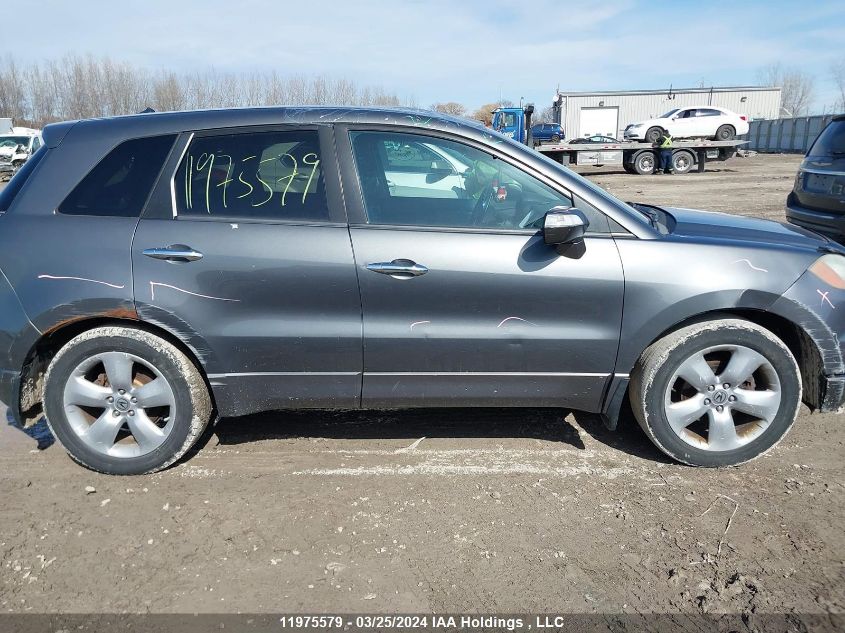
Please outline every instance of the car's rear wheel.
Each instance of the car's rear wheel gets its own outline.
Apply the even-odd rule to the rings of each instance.
[[[722,125],[716,130],[715,140],[720,141],[725,141],[733,139],[735,137],[736,131],[734,127],[730,125]]]
[[[560,141],[561,139],[560,135],[556,134],[553,134],[551,137],[551,141],[555,143],[561,142]]]
[[[800,373],[793,355],[783,342],[766,329],[741,319],[720,319],[697,323],[677,330],[652,345],[643,353],[632,374],[629,393],[634,414],[644,431],[661,450],[671,457],[686,464],[710,467],[736,465],[758,457],[776,445],[786,434],[794,422],[801,399]]]
[[[51,430],[73,459],[90,469],[110,474],[127,475],[148,473],[165,468],[183,456],[201,435],[211,416],[211,403],[207,387],[199,370],[183,352],[167,341],[146,331],[134,328],[109,326],[92,329],[74,338],[61,349],[51,362],[45,380],[45,413]]]
[[[645,141],[651,143],[655,143],[663,133],[662,128],[658,127],[653,127],[648,129],[644,137]]]

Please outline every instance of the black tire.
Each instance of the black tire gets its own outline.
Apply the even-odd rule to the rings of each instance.
[[[662,128],[655,126],[656,127],[649,128],[644,136],[645,142],[651,143],[655,143],[658,139],[664,132]]]
[[[117,475],[135,475],[149,473],[164,469],[180,459],[202,434],[211,417],[212,405],[207,386],[200,371],[182,351],[167,341],[146,331],[130,327],[107,326],[92,329],[75,337],[61,349],[50,363],[45,379],[44,405],[47,422],[52,432],[72,458],[83,466],[98,472]],[[149,453],[133,457],[115,457],[92,449],[77,433],[69,421],[64,398],[65,388],[75,369],[95,355],[119,352],[133,355],[154,367],[170,386],[175,404],[168,412],[167,426],[173,425],[163,443]]]
[[[695,164],[695,159],[691,152],[680,150],[674,153],[672,159],[673,170],[675,174],[684,174],[689,172]]]
[[[552,142],[557,143],[561,141],[561,137],[557,134],[553,134],[555,135],[552,135],[551,140]]]
[[[654,173],[657,164],[655,153],[650,151],[641,151],[634,157],[632,165],[634,172],[641,175],[646,175]]]
[[[715,135],[714,140],[721,141],[727,141],[732,139],[736,136],[736,131],[734,127],[730,125],[721,125],[717,130]]]
[[[658,448],[677,461],[694,466],[710,467],[733,466],[752,460],[772,449],[788,433],[796,418],[801,400],[801,382],[799,369],[793,355],[783,342],[769,331],[755,324],[741,319],[726,318],[696,323],[673,332],[651,345],[641,356],[631,375],[629,395],[634,414],[641,427]],[[770,363],[779,380],[780,398],[777,411],[766,428],[749,442],[732,450],[716,450],[699,448],[682,439],[671,427],[666,412],[665,398],[670,380],[684,361],[697,352],[721,345],[739,345],[758,353]]]

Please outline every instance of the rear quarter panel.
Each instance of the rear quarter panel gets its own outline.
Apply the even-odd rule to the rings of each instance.
[[[0,223],[0,267],[15,290],[32,323],[42,332],[48,332],[67,322],[87,316],[132,316],[134,312],[130,249],[137,218],[69,216],[56,213],[56,209],[67,194],[116,143],[111,137],[88,135],[78,139],[70,130],[59,147],[50,150],[30,177]]]

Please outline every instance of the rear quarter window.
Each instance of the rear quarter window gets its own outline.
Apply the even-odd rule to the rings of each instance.
[[[139,216],[175,140],[175,134],[135,139],[123,142],[106,155],[72,191],[59,206],[58,213],[76,215],[131,217]]]

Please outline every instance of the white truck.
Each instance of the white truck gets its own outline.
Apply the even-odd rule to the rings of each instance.
[[[13,127],[10,132],[0,133],[0,180],[10,178],[26,161],[36,151],[43,145],[43,139],[40,130],[22,127]],[[0,124],[4,121],[0,119]]]

